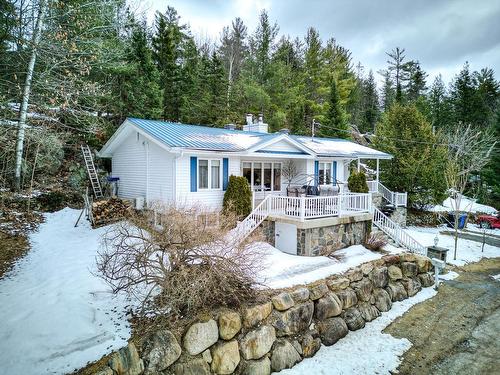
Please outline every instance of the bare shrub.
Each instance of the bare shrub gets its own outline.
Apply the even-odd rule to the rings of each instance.
[[[380,232],[375,232],[377,233],[372,233],[364,243],[364,246],[369,249],[373,251],[382,251],[383,247],[387,245],[387,240],[385,236]]]
[[[253,299],[255,295],[256,277],[262,261],[261,255],[257,249],[232,241],[231,230],[236,219],[228,215],[219,215],[218,220],[206,220],[211,214],[194,208],[162,207],[160,214],[155,214],[155,221],[150,217],[133,214],[130,220],[119,223],[109,229],[103,239],[103,249],[98,255],[97,264],[99,275],[110,284],[115,292],[124,291],[138,298],[141,303],[141,313],[168,313],[180,315],[189,315],[201,309],[206,309],[216,306],[236,307],[242,303]]]

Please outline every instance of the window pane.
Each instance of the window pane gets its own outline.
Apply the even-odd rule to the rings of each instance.
[[[199,160],[199,189],[208,188],[208,160]]]
[[[331,178],[331,163],[325,163],[325,184],[330,184],[332,183]]]
[[[212,160],[211,163],[211,188],[216,189],[220,188],[220,161],[218,160]]]
[[[253,166],[254,170],[253,174],[253,178],[254,190],[260,190],[262,186],[262,163],[254,163]]]
[[[251,163],[249,162],[244,162],[242,165],[242,173],[243,177],[245,177],[250,185],[251,185]]]
[[[271,190],[271,182],[272,164],[270,163],[264,163],[264,186],[265,190]]]
[[[319,163],[319,167],[318,182],[320,184],[324,184],[325,175],[324,164],[325,163]]]
[[[273,188],[274,191],[281,191],[281,163],[274,163],[273,166],[274,167],[273,172],[274,175]]]

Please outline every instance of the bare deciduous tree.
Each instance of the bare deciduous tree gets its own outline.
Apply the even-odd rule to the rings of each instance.
[[[465,191],[471,182],[471,174],[478,172],[489,162],[491,155],[496,143],[493,135],[476,129],[469,125],[457,126],[457,128],[446,136],[446,141],[448,144],[448,160],[444,175],[449,193],[452,210],[454,217],[453,228],[454,226],[454,260],[457,255],[458,238],[459,216],[463,210],[462,199]]]
[[[156,224],[147,218],[135,215],[128,220],[115,225],[104,236],[104,247],[98,256],[97,262],[99,275],[110,284],[115,292],[124,291],[136,297],[141,303],[141,313],[166,313],[187,315],[201,309],[216,306],[237,306],[254,297],[257,275],[262,259],[261,254],[253,247],[243,245],[235,245],[231,238],[231,229],[234,218],[227,216],[218,216],[192,208],[170,206],[161,208],[160,224]]]

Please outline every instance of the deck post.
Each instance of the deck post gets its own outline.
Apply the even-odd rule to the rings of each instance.
[[[305,219],[305,198],[306,197],[302,196],[300,198],[300,221],[302,221],[302,223]]]
[[[255,190],[252,189],[252,212],[255,208]]]
[[[377,186],[378,187],[379,178],[379,160],[377,157],[376,162],[376,176]],[[377,188],[377,190],[379,189]]]
[[[358,158],[357,161],[357,171],[359,174],[360,170],[360,158]]]

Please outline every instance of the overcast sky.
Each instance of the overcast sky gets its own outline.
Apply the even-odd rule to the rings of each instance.
[[[152,21],[155,11],[163,11],[170,5],[177,9],[183,23],[189,24],[193,34],[217,40],[223,26],[228,25],[236,17],[241,17],[251,32],[255,29],[261,9],[267,9],[271,20],[276,21],[280,28],[280,34],[303,37],[309,25],[317,28],[323,41],[332,37],[352,52],[354,63],[361,62],[367,73],[370,68],[376,71],[386,66],[387,57],[384,53],[398,46],[406,49],[407,58],[418,60],[430,76],[429,81],[440,72],[447,83],[460,70],[465,61],[469,61],[472,69],[477,70],[485,66],[494,68],[498,80],[500,69],[500,0],[329,0],[236,0],[232,1],[212,0],[146,0],[141,2],[141,7]]]

